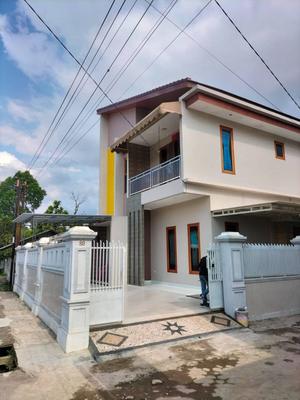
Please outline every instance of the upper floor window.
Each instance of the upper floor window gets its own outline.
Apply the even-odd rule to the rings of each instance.
[[[173,226],[171,227],[167,227],[166,230],[167,260],[167,271],[176,273],[177,271],[177,254],[176,233],[176,228],[177,227]]]
[[[222,126],[220,127],[221,145],[222,166],[222,170],[224,173],[228,173],[235,174],[234,148],[233,145],[233,132],[232,128]]]
[[[285,160],[285,147],[284,143],[276,141],[274,141],[275,151],[275,157],[282,160]]]

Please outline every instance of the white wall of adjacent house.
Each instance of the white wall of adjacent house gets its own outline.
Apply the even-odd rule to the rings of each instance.
[[[204,184],[226,187],[231,190],[249,191],[261,193],[263,198],[265,194],[280,196],[300,198],[300,143],[231,121],[193,110],[188,110],[183,104],[182,109],[183,116],[181,123],[181,129],[182,163],[183,179]],[[235,168],[235,174],[222,173],[220,129],[220,124],[233,129],[233,133]],[[285,160],[277,159],[275,156],[274,139],[285,143]],[[243,202],[247,203],[247,192],[243,192]]]
[[[212,240],[212,233],[209,197],[203,197],[198,199],[184,202],[179,204],[158,209],[151,211],[151,280],[156,281],[160,281],[175,284],[199,286],[199,279],[198,274],[189,274],[189,268],[188,245],[188,237],[187,224],[200,223],[200,245],[201,255],[205,255],[206,251]],[[166,234],[166,227],[176,226],[177,252],[177,273],[167,272],[167,257]]]

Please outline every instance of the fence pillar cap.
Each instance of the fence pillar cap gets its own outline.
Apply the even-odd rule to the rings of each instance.
[[[60,238],[61,239],[65,241],[74,240],[92,240],[96,237],[97,233],[90,229],[89,227],[85,226],[76,226],[71,228],[66,232],[61,235]]]
[[[238,232],[223,232],[215,238],[215,239],[220,242],[224,241],[229,242],[243,242],[247,240],[247,237],[242,235]]]
[[[48,237],[43,237],[38,241],[38,245],[41,246],[46,245],[50,243],[50,238]]]
[[[297,236],[291,240],[289,241],[294,245],[300,245],[300,235]]]

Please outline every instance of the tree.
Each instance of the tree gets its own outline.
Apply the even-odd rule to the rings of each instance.
[[[26,190],[23,191],[24,199],[23,209],[19,210],[21,212],[34,212],[41,204],[47,192],[41,187],[36,179],[31,175],[29,171],[22,172],[18,171],[13,177],[9,177],[0,183],[0,247],[4,246],[12,242],[13,232],[13,221],[15,217],[16,187],[17,180],[19,180],[21,187],[25,188],[25,181],[26,183]],[[5,256],[0,254],[0,258]],[[28,229],[23,227],[23,230]]]
[[[71,199],[73,200],[74,206],[74,210],[73,214],[76,215],[78,212],[81,205],[86,201],[86,197],[85,196],[81,196],[79,193],[71,192]]]
[[[48,206],[47,211],[46,209],[45,214],[68,214],[68,211],[64,209],[62,205],[61,206],[61,201],[57,200],[54,200],[52,204]]]
[[[63,214],[67,215],[68,211],[64,209],[62,205],[60,200],[54,200],[52,204],[49,205],[45,212],[45,214]],[[65,231],[65,227],[60,224],[56,223],[55,224],[51,223],[45,223],[47,224],[42,224],[38,226],[38,232],[42,232],[48,230],[53,230],[57,232],[57,233],[61,233]]]
[[[34,212],[41,204],[46,194],[46,190],[42,189],[37,180],[31,175],[29,171],[23,172],[19,171],[12,177],[7,177],[4,181],[0,183],[0,217],[9,217],[12,221],[14,218],[15,210],[16,192],[15,188],[18,178],[21,185],[24,185],[26,181],[26,190],[24,194],[24,209],[20,212]]]

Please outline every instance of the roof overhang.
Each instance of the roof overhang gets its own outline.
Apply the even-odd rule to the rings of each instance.
[[[23,213],[16,218],[13,222],[21,224],[30,223],[35,226],[39,224],[46,223],[67,225],[76,224],[80,225],[84,224],[88,224],[108,222],[111,220],[111,216],[93,215],[80,215],[58,214],[43,214],[27,213]]]
[[[132,140],[165,116],[171,113],[181,115],[181,111],[180,102],[176,101],[177,102],[170,102],[162,103],[151,112],[134,126],[133,128],[128,131],[110,147],[112,151],[124,150],[128,142]]]
[[[223,209],[212,211],[212,216],[217,218],[220,217],[225,217],[237,215],[247,215],[249,214],[259,216],[270,217],[283,216],[296,217],[300,220],[300,204],[293,203],[277,202],[271,202],[269,203],[258,204],[240,207],[236,207]]]
[[[180,100],[184,100],[188,109],[199,111],[252,127],[258,129],[282,136],[284,135],[293,140],[300,141],[300,120],[287,115],[265,107],[242,98],[211,88],[206,87],[202,85],[197,85],[182,96]]]

